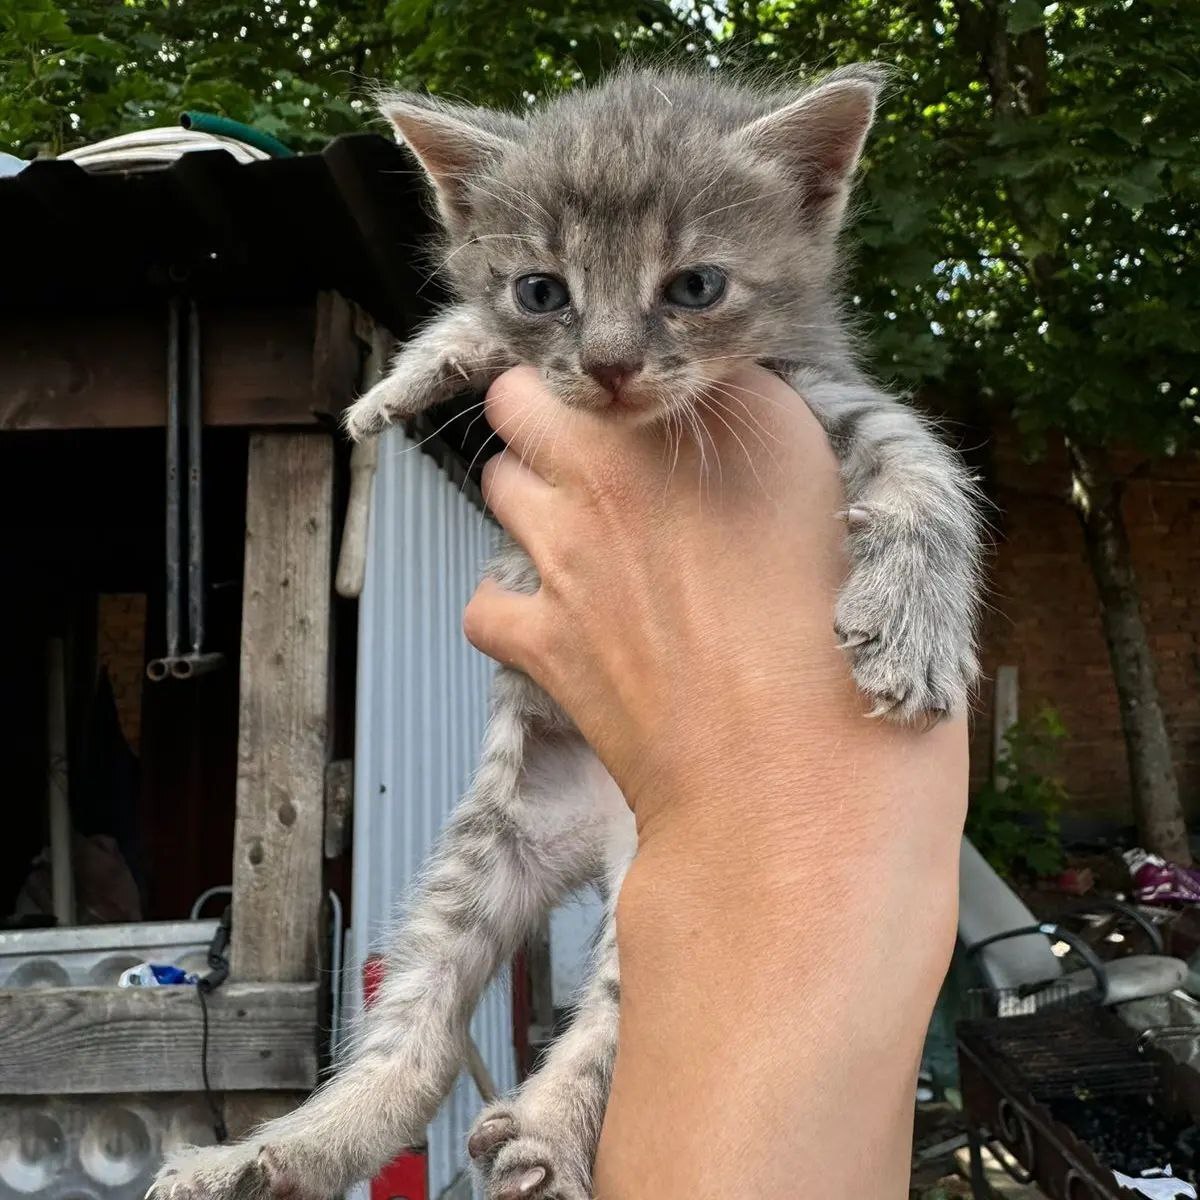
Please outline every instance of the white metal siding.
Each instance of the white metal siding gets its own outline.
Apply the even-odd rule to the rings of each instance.
[[[372,500],[366,578],[360,606],[355,763],[351,996],[355,1011],[361,1004],[361,963],[379,944],[382,931],[467,784],[477,762],[484,727],[491,663],[469,646],[461,632],[461,612],[495,543],[495,530],[454,481],[397,429],[391,430],[381,444]],[[437,1198],[466,1166],[465,1137],[482,1102],[465,1072],[429,1129],[430,1196]],[[471,1026],[474,1038],[502,1093],[515,1085],[511,991],[507,972],[488,990]]]

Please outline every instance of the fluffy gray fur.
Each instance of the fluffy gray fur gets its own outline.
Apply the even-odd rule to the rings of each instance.
[[[750,412],[725,380],[741,360],[754,358],[783,373],[823,423],[841,460],[852,566],[837,606],[835,627],[875,716],[920,723],[964,708],[974,679],[979,525],[973,490],[960,463],[914,412],[859,372],[837,296],[838,238],[853,172],[871,121],[880,82],[874,70],[857,68],[834,73],[806,91],[781,90],[679,73],[631,70],[518,117],[407,95],[389,96],[382,106],[431,178],[445,233],[444,270],[459,300],[402,349],[387,376],[349,410],[348,429],[359,439],[492,378],[517,361],[535,364],[563,403],[674,427],[694,404]],[[152,1190],[159,1200],[234,1196],[326,1200],[416,1142],[462,1066],[468,1019],[484,987],[550,907],[572,889],[595,882],[613,898],[637,844],[630,815],[616,786],[558,706],[524,675],[498,670],[482,762],[392,936],[382,996],[365,1019],[351,1061],[303,1106],[235,1146],[191,1150],[166,1165]],[[511,1099],[482,1113],[469,1147],[490,1200],[585,1200],[615,1052],[619,985],[611,914],[575,1021],[539,1071]],[[680,269],[718,265],[729,280],[720,301],[705,309],[681,309],[665,301],[663,287]],[[571,305],[554,314],[531,315],[514,298],[514,280],[533,271],[553,275],[569,287]],[[487,570],[510,587],[532,592],[539,582],[524,552],[508,542]],[[596,376],[615,364],[628,378],[619,407]]]

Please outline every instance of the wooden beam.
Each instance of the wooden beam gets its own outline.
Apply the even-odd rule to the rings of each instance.
[[[0,324],[0,361],[5,364],[0,386],[0,430],[35,430],[156,427],[164,425],[166,402],[166,308],[161,315],[150,312],[90,315],[86,320],[12,320]],[[323,384],[320,395],[314,387],[314,347],[317,325],[314,306],[268,309],[202,308],[204,423],[215,426],[314,425],[329,408],[329,383]],[[350,400],[350,387],[338,407]]]
[[[322,434],[256,433],[250,438],[240,680],[239,742],[233,877],[232,972],[240,980],[296,982],[317,979],[323,859],[324,785],[328,732],[333,462],[332,438]]]
[[[323,291],[317,295],[312,374],[314,395],[323,411],[338,413],[359,394],[363,359],[366,349],[357,332],[357,326],[362,323],[359,309],[337,292]]]
[[[199,1091],[201,1087],[202,1013],[194,986],[152,988],[84,988],[0,989],[0,1095],[80,1094]],[[295,985],[228,984],[209,996],[209,1076],[213,1090],[306,1089],[315,1085],[317,1074],[316,1031],[317,983]]]

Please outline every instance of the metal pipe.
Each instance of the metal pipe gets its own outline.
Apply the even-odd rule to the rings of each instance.
[[[223,654],[203,651],[205,636],[205,605],[202,442],[203,434],[202,363],[199,316],[195,300],[187,300],[187,365],[182,362],[181,342],[184,336],[183,302],[175,296],[169,302],[166,515],[166,654],[147,664],[147,676],[156,683],[167,679],[188,680],[217,669],[225,662]],[[183,503],[183,470],[187,475],[187,653],[180,654],[183,601],[181,508]],[[181,463],[181,441],[186,424],[185,465]],[[181,400],[180,388],[187,394]]]
[[[166,430],[167,443],[166,454],[166,624],[167,658],[177,657],[180,649],[181,570],[180,565],[181,536],[180,521],[181,488],[180,469],[181,406],[180,389],[181,382],[180,345],[182,326],[181,301],[173,296],[169,305],[168,340],[168,400]]]
[[[223,665],[225,657],[221,652],[211,652],[209,653],[189,653],[171,660],[167,664],[170,676],[175,679],[186,680],[214,671]]]
[[[75,923],[75,906],[72,852],[72,825],[68,795],[68,767],[65,664],[64,640],[55,636],[47,642],[47,793],[49,812],[52,899],[54,915],[60,929]]]
[[[344,912],[340,897],[331,888],[328,893],[331,910],[330,1009],[330,1060],[336,1063],[342,1034],[342,972],[344,941]]]
[[[205,636],[204,551],[202,477],[202,409],[200,325],[197,306],[193,298],[188,300],[187,385],[186,405],[188,464],[187,495],[188,515],[188,624],[191,653],[196,657],[202,652]]]

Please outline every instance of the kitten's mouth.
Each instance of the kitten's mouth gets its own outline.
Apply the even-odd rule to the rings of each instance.
[[[608,415],[615,419],[641,419],[653,417],[666,402],[661,389],[650,385],[635,383],[611,391],[598,387],[565,389],[559,393],[561,398],[572,407],[584,408],[600,415]]]
[[[609,407],[614,409],[635,412],[644,410],[650,407],[655,403],[654,399],[630,389],[621,389],[610,394]]]

